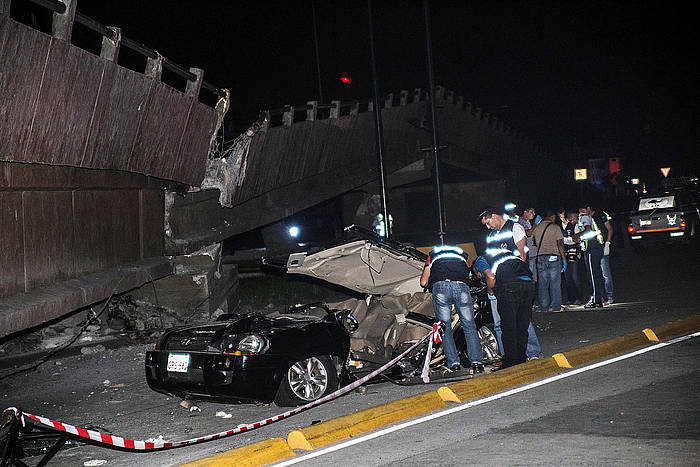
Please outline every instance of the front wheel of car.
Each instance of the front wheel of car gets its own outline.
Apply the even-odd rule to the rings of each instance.
[[[313,356],[295,363],[290,366],[284,374],[275,398],[275,403],[279,406],[295,406],[314,401],[336,390],[338,386],[338,378],[335,365],[329,356]]]

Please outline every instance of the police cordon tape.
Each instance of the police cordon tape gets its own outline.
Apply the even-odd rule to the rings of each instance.
[[[12,411],[23,427],[27,427],[27,423],[37,424],[78,437],[88,439],[94,444],[112,449],[149,452],[188,446],[223,438],[256,429],[261,427],[289,417],[334,399],[351,391],[390,368],[430,337],[430,343],[439,342],[441,326],[436,324],[428,333],[402,353],[371,373],[340,389],[319,399],[272,417],[250,424],[239,424],[236,428],[204,436],[177,441],[153,440],[155,441],[134,440],[97,431],[79,427],[40,416],[24,412],[15,407],[10,407],[4,410],[3,413]],[[426,364],[429,364],[431,345],[426,356]]]

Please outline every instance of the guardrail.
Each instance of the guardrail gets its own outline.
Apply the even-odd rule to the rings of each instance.
[[[227,94],[224,90],[215,86],[209,82],[202,80],[199,84],[201,73],[194,69],[187,69],[164,57],[155,50],[122,35],[119,27],[106,26],[76,10],[77,0],[23,0],[43,7],[53,12],[52,32],[54,37],[65,40],[70,42],[73,22],[78,23],[103,36],[102,48],[100,56],[116,62],[119,50],[122,45],[147,57],[148,61],[144,73],[150,77],[160,79],[159,69],[165,68],[182,78],[186,79],[188,83],[188,89],[196,84],[220,98],[226,98]],[[10,15],[11,0],[0,0],[0,14]]]

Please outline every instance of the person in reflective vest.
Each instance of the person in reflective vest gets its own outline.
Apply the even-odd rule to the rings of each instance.
[[[467,347],[467,351],[472,373],[483,373],[482,350],[479,337],[474,321],[473,302],[468,284],[468,267],[467,256],[460,247],[444,245],[434,247],[428,256],[420,280],[420,285],[432,293],[435,317],[445,324],[445,329],[442,341],[444,351],[447,361],[447,371],[456,371],[460,369],[460,359],[455,344],[451,326],[452,320],[452,306],[457,311],[462,327]]]
[[[479,279],[483,280],[487,287],[491,310],[494,322],[494,329],[497,338],[499,349],[502,356],[505,353],[503,348],[502,339],[501,319],[498,310],[498,305],[497,300],[493,292],[488,283],[487,276],[493,277],[490,264],[483,256],[479,256],[473,263],[472,268],[474,275]],[[541,349],[532,321],[528,328],[528,341],[526,349],[526,356],[528,360],[540,358]],[[490,281],[492,285],[494,281]]]
[[[584,206],[579,209],[580,214],[578,227],[579,233],[573,236],[574,240],[581,242],[581,249],[584,255],[586,267],[587,275],[592,290],[591,299],[583,308],[587,309],[603,308],[603,301],[604,281],[602,273],[601,262],[605,252],[605,245],[602,233],[594,216],[595,210],[588,205]]]
[[[525,362],[529,327],[532,315],[532,305],[534,294],[534,284],[531,271],[525,260],[526,256],[525,252],[526,234],[522,226],[510,220],[506,221],[503,217],[491,208],[482,210],[477,219],[492,232],[486,238],[485,256],[491,267],[491,272],[486,274],[487,285],[493,290],[498,302],[498,311],[501,318],[502,341],[504,353],[502,369]]]
[[[384,215],[382,213],[378,213],[373,222],[373,226],[377,234],[382,237],[386,237],[387,233],[386,226],[384,219]],[[389,230],[393,229],[393,216],[389,213]]]

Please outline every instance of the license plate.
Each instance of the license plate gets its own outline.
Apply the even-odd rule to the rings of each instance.
[[[186,373],[188,371],[190,360],[190,354],[186,353],[169,353],[167,367],[167,371],[172,372]]]
[[[640,220],[640,225],[643,226],[647,225],[651,225],[652,221],[650,220]]]

